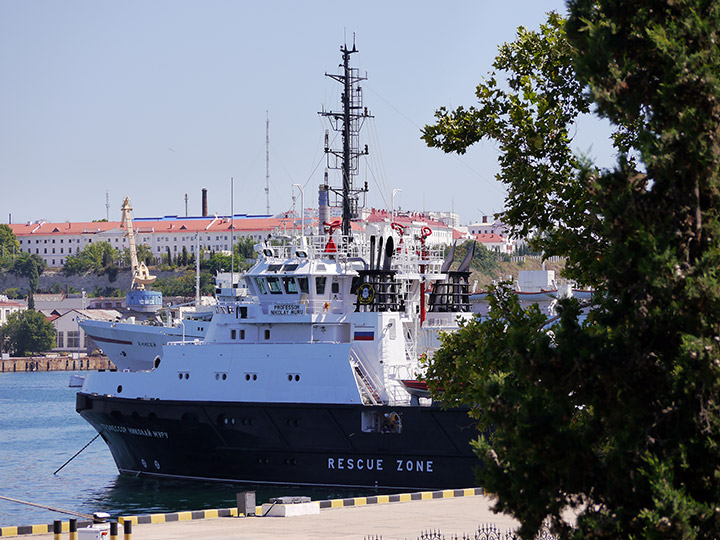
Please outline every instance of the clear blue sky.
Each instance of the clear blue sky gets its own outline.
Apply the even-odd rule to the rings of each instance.
[[[361,175],[370,186],[369,206],[389,207],[392,189],[403,189],[395,198],[395,207],[459,212],[464,224],[503,208],[504,190],[493,178],[498,169],[493,144],[481,143],[461,158],[427,148],[420,139],[420,128],[432,120],[435,108],[475,104],[474,87],[488,70],[500,43],[513,40],[518,25],[536,29],[549,10],[565,11],[564,0],[452,1],[406,0],[353,2],[130,0],[118,2],[91,0],[0,1],[0,222],[53,221],[79,221],[106,218],[106,190],[109,194],[110,220],[119,220],[122,197],[131,196],[136,216],[185,215],[185,193],[189,196],[189,215],[199,215],[201,188],[209,189],[209,212],[230,213],[230,177],[235,177],[235,212],[265,213],[265,116],[270,115],[270,206],[272,214],[291,208],[292,183],[305,185],[305,206],[315,206],[324,168],[322,147],[326,123],[316,113],[323,108],[338,110],[339,84],[323,76],[325,72],[339,73],[340,45],[355,36],[358,52],[352,59],[369,76],[364,85],[365,104],[376,117],[363,131],[373,157]],[[576,141],[581,150],[605,159],[608,151],[600,130],[588,129]]]

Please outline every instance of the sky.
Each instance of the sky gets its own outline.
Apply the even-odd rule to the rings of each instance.
[[[375,117],[367,122],[360,137],[371,153],[357,180],[368,183],[367,207],[421,211],[455,211],[465,225],[502,210],[506,191],[494,178],[498,170],[496,146],[489,142],[476,143],[463,157],[428,148],[420,138],[422,126],[432,122],[436,108],[475,105],[474,88],[490,70],[499,45],[514,39],[518,25],[537,30],[549,10],[565,13],[565,0],[447,1],[410,0],[350,2],[307,1],[143,0],[3,0],[0,9],[0,222],[119,220],[123,197],[131,197],[135,217],[181,216],[190,215],[201,215],[201,189],[207,188],[210,214],[266,214],[266,121],[269,117],[269,202],[272,215],[292,209],[294,195],[308,207],[317,207],[317,189],[325,172],[324,135],[329,126],[318,110],[339,110],[340,85],[324,74],[340,74],[340,45],[354,43],[358,51],[350,60],[368,79],[362,83],[365,104]],[[603,126],[587,120],[574,142],[578,150],[606,162],[612,155]],[[330,171],[331,184],[339,185],[338,173]]]

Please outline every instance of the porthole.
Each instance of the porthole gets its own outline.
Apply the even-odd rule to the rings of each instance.
[[[227,379],[227,375],[228,374],[224,373],[222,375],[222,380],[226,380]]]
[[[290,374],[288,374],[288,381],[292,381],[293,379],[292,375]]]
[[[246,373],[245,376],[246,381],[249,381],[251,377],[252,376],[248,373]]]
[[[155,459],[154,464],[155,468],[158,470],[160,469],[160,465],[158,461],[156,460]]]
[[[189,373],[185,373],[184,376],[184,377],[186,380],[189,379]]]
[[[141,463],[143,467],[143,468],[147,468],[147,462],[143,459],[141,459]]]
[[[118,394],[122,392],[123,388],[122,385],[118,385],[117,388],[117,392]]]
[[[215,374],[215,379],[218,380],[219,380],[220,376],[220,374],[218,373]]]
[[[295,376],[295,381],[299,381],[300,380],[300,376],[301,375],[297,374]]]
[[[121,356],[126,357],[127,355],[125,351],[121,351]]]
[[[258,377],[257,374],[253,374],[252,378],[254,381],[257,380]]]
[[[156,356],[154,360],[154,366],[156,370],[160,365],[161,361],[161,360],[160,356]]]
[[[183,377],[183,374],[182,373],[178,373],[178,377],[181,381]]]

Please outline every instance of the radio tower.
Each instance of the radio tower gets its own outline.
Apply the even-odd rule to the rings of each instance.
[[[266,110],[266,185],[265,189],[266,197],[266,211],[267,215],[270,215],[269,185],[269,177],[270,179],[269,170],[269,142],[270,144],[269,135],[269,114]]]
[[[110,208],[109,201],[109,192],[110,191],[106,190],[106,220],[109,221],[109,212]]]
[[[319,114],[328,118],[331,126],[334,130],[342,134],[342,149],[331,149],[329,143],[329,135],[327,130],[325,136],[325,150],[328,168],[342,170],[342,190],[329,189],[342,198],[343,209],[342,220],[342,235],[351,236],[351,219],[358,218],[359,194],[368,192],[367,181],[362,188],[354,187],[353,179],[358,173],[358,157],[369,154],[367,144],[361,151],[359,140],[359,133],[366,118],[372,118],[367,109],[363,106],[362,89],[359,83],[368,77],[360,77],[358,68],[349,68],[350,55],[358,51],[353,42],[353,47],[350,51],[345,44],[340,49],[344,62],[339,66],[343,68],[343,75],[334,75],[326,73],[325,75],[343,84],[343,92],[341,98],[342,112],[322,111]]]

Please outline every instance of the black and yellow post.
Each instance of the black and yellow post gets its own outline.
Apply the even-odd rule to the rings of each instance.
[[[114,521],[110,523],[110,540],[118,540],[118,523]]]
[[[60,520],[54,520],[53,525],[53,535],[54,540],[61,540],[62,534],[62,521]]]
[[[131,540],[132,536],[132,523],[130,520],[126,520],[125,522],[124,520],[124,540]]]
[[[70,519],[69,520],[69,540],[78,540],[77,523],[77,519],[73,518],[72,518]]]

